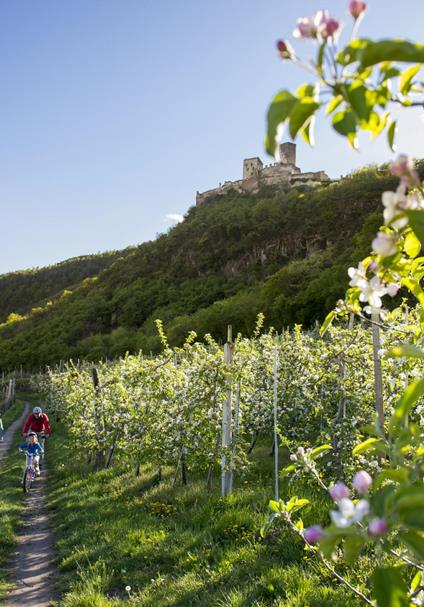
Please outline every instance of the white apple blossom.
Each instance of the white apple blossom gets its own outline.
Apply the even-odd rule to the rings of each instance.
[[[369,502],[363,499],[355,504],[353,501],[348,498],[343,498],[338,503],[338,510],[334,510],[330,511],[330,517],[335,525],[340,528],[346,528],[350,526],[354,523],[360,522],[369,512]]]
[[[348,269],[348,274],[351,280],[348,284],[352,287],[357,287],[361,288],[361,289],[367,285],[368,281],[366,277],[366,271],[361,261],[358,265],[358,268],[350,267]]]
[[[368,302],[371,306],[375,308],[379,308],[382,306],[382,302],[381,297],[385,295],[387,291],[386,287],[380,282],[380,278],[378,276],[374,276],[373,278],[364,285],[360,287],[361,289],[361,293],[358,299],[362,302]]]

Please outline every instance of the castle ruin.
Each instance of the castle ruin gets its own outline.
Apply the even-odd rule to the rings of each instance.
[[[235,190],[241,193],[252,194],[256,193],[264,186],[275,186],[281,189],[287,189],[298,186],[306,186],[313,187],[331,181],[324,171],[302,173],[296,165],[296,144],[289,142],[278,145],[278,162],[268,165],[264,165],[259,157],[250,158],[243,160],[243,179],[235,181],[226,181],[218,187],[201,193],[196,192],[196,205],[201,206],[213,197],[226,194],[229,190]]]

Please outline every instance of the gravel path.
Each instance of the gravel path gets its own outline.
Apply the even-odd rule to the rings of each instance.
[[[46,468],[44,468],[40,478],[37,479],[33,488],[25,499],[25,506],[22,525],[17,538],[16,552],[9,565],[16,586],[9,596],[5,607],[50,607],[55,599],[54,584],[56,573],[54,558],[54,548],[53,539],[48,527],[48,520],[45,507],[44,491],[46,479]]]

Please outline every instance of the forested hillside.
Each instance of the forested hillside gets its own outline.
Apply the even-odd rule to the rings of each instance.
[[[383,169],[369,168],[357,172],[341,181],[319,189],[301,191],[296,189],[286,192],[267,189],[253,196],[230,193],[199,208],[190,208],[183,222],[156,240],[142,244],[128,255],[116,260],[96,277],[85,279],[72,291],[30,314],[27,319],[4,323],[0,331],[0,368],[7,369],[21,365],[32,368],[62,359],[83,357],[95,360],[103,356],[114,357],[127,351],[157,351],[160,345],[154,322],[157,317],[164,321],[171,343],[180,343],[187,331],[194,329],[201,336],[208,331],[221,340],[228,322],[237,330],[248,334],[253,330],[256,313],[264,311],[267,323],[279,328],[296,323],[308,325],[322,318],[344,292],[347,285],[347,268],[366,254],[382,216],[381,193],[395,186],[395,179]],[[7,312],[23,310],[23,302],[17,296],[15,309]],[[7,310],[2,289],[0,296],[1,310]],[[49,290],[57,292],[65,287],[63,283]],[[28,295],[26,300],[36,301],[38,296]]]
[[[0,276],[0,323],[5,321],[10,314],[26,315],[32,309],[46,304],[47,300],[54,300],[65,290],[71,290],[83,280],[88,277],[96,276],[119,257],[124,256],[130,252],[130,248],[124,251],[116,251],[76,257],[51,266],[13,272]]]

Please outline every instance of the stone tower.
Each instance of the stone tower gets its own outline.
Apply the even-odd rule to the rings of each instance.
[[[296,144],[291,142],[287,142],[285,143],[279,144],[278,153],[278,162],[281,164],[287,164],[291,165],[296,166]]]
[[[263,164],[259,157],[255,157],[253,158],[245,159],[243,162],[243,179],[248,179],[252,177],[257,177],[260,173],[263,167]]]

